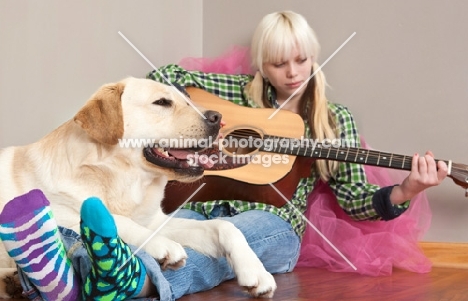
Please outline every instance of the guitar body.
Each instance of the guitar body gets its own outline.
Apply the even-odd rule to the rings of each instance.
[[[226,177],[214,175],[206,175],[198,181],[193,183],[183,183],[175,181],[170,181],[165,188],[165,197],[163,201],[163,208],[166,213],[173,212],[191,196],[199,187],[203,183],[205,183],[204,187],[196,193],[190,201],[201,202],[213,200],[241,200],[269,204],[278,207],[282,207],[286,202],[284,198],[291,200],[296,189],[300,179],[309,176],[313,159],[304,157],[299,157],[294,162],[291,171],[272,185],[282,193],[280,194],[272,187],[268,184],[253,184]],[[261,173],[258,177],[262,177]]]
[[[249,164],[242,164],[238,167],[222,170],[206,170],[203,178],[194,183],[182,183],[174,181],[169,182],[166,188],[163,204],[165,212],[171,212],[176,209],[196,191],[201,184],[206,184],[190,201],[229,200],[241,200],[265,203],[280,207],[286,203],[282,195],[287,199],[291,199],[300,179],[309,176],[313,159],[304,157],[298,157],[291,155],[282,155],[242,148],[239,152],[250,157],[255,156],[256,159],[251,160]],[[277,112],[273,117],[268,119],[276,110],[263,108],[251,108],[240,106],[200,89],[191,87],[186,90],[196,105],[220,112],[226,125],[220,130],[226,142],[232,132],[245,129],[257,132],[261,137],[265,134],[300,139],[304,133],[304,124],[300,116],[291,112],[282,110]],[[228,150],[222,149],[224,156],[229,156],[234,153],[232,149]],[[264,158],[276,158],[280,163],[267,162]],[[282,194],[281,196],[270,184],[274,185]]]
[[[241,106],[220,98],[203,90],[195,88],[186,88],[195,104],[199,105],[205,108],[215,110],[222,114],[222,118],[226,125],[220,130],[225,142],[229,143],[230,133],[241,130],[249,130],[258,133],[262,138],[265,134],[291,138],[295,138],[300,139],[304,134],[304,123],[299,115],[291,112],[283,110],[279,111],[270,120],[269,117],[277,110],[262,108],[250,108]],[[207,176],[218,176],[237,180],[253,184],[262,184],[275,183],[286,175],[291,169],[295,160],[295,156],[274,154],[255,150],[248,150],[244,147],[237,151],[236,155],[246,154],[257,157],[250,160],[252,162],[241,167],[222,170],[206,170],[204,174]],[[279,164],[265,162],[266,158],[274,158],[282,162]],[[231,155],[233,151],[223,150],[223,154],[227,156]],[[236,137],[236,139],[241,139],[244,137]],[[242,162],[239,156],[238,161]],[[245,138],[243,142],[247,142]]]

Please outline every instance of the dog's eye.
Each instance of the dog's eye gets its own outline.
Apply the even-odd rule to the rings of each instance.
[[[169,100],[165,98],[160,98],[162,99],[155,100],[153,103],[153,104],[167,107],[171,106],[172,103],[171,100]]]

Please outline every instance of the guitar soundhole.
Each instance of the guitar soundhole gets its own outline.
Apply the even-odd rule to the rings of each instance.
[[[223,146],[224,151],[230,154],[235,155],[250,155],[256,152],[261,146],[263,142],[262,134],[258,131],[253,129],[237,129],[232,131],[224,137]]]

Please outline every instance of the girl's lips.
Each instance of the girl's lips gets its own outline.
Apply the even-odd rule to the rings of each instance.
[[[291,83],[285,84],[289,87],[292,88],[296,88],[300,86],[301,84],[301,82],[294,82],[296,83]]]

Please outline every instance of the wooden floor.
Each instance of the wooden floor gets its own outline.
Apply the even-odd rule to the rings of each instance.
[[[290,301],[309,300],[319,301],[323,300],[396,301],[468,301],[468,269],[441,268],[437,267],[427,274],[420,274],[399,270],[395,270],[391,276],[370,277],[351,273],[335,273],[320,269],[306,268],[297,268],[293,273],[275,275],[278,287],[275,295],[272,300]],[[213,300],[234,301],[259,300],[251,298],[239,287],[235,281],[229,281],[212,290],[182,297],[179,301],[208,301]]]
[[[292,273],[275,276],[278,288],[273,300],[289,301],[310,300],[318,301],[322,300],[391,301],[459,301],[468,301],[468,269],[434,268],[429,274],[418,274],[401,270],[395,270],[392,276],[371,277],[358,275],[353,273],[334,273],[319,269],[305,268],[298,268]],[[212,290],[182,297],[179,301],[196,301],[219,300],[228,301],[255,300],[248,297],[237,285],[235,281],[229,281]]]

